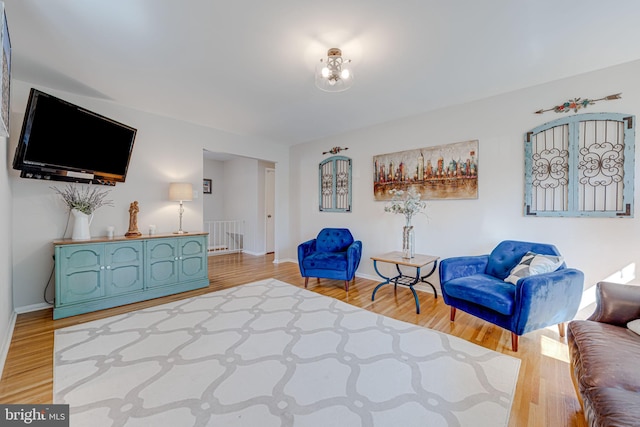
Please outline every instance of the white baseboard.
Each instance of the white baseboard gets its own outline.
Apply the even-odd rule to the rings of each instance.
[[[0,378],[1,378],[7,357],[13,335],[14,330],[17,317],[17,313],[14,311],[11,317],[9,327],[5,336],[3,340],[0,355]]]
[[[263,252],[256,252],[250,251],[243,249],[243,251],[242,252],[249,255],[257,256],[261,256],[266,255],[266,252],[262,251]]]
[[[51,308],[54,306],[52,304],[44,303],[39,303],[37,304],[36,304],[20,307],[15,308],[15,312],[18,314],[21,314]]]
[[[356,273],[355,276],[358,277],[366,279],[380,282],[381,280],[382,279],[378,276],[374,276],[366,274],[360,273]]]

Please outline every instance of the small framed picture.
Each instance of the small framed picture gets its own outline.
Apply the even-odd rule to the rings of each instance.
[[[203,179],[203,194],[212,194],[212,180],[210,179]]]

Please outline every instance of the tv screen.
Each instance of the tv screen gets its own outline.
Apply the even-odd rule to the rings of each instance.
[[[136,133],[136,129],[53,96],[32,88],[30,93],[22,129],[14,159],[13,168],[22,171],[21,177],[109,184],[125,181]]]

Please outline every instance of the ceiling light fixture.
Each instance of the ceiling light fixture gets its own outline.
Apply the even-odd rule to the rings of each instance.
[[[343,59],[341,50],[337,48],[330,48],[327,53],[327,58],[320,59],[320,63],[316,68],[315,79],[315,83],[318,88],[324,91],[331,92],[340,92],[349,89],[353,83],[353,72],[350,67],[351,59]]]

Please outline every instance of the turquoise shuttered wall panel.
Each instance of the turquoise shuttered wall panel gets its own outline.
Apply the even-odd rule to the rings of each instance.
[[[534,216],[612,217],[633,217],[634,199],[635,116],[615,113],[592,113],[565,117],[535,128],[525,136],[525,215]]]
[[[319,165],[319,210],[323,212],[351,212],[352,206],[351,207],[352,199],[351,193],[352,189],[352,160],[344,156],[334,156],[322,161]]]

